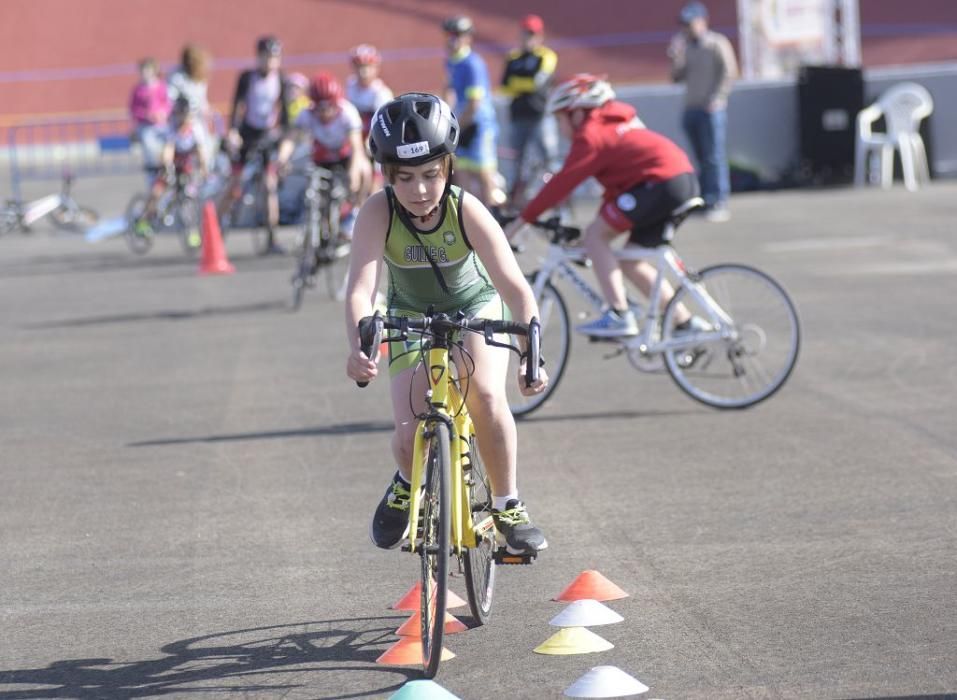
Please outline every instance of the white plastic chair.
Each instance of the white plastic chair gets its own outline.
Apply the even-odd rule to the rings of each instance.
[[[857,118],[857,135],[855,169],[855,184],[860,187],[868,181],[873,181],[876,169],[880,174],[879,182],[883,188],[889,188],[893,180],[894,149],[899,150],[902,171],[906,188],[911,191],[918,190],[918,180],[929,181],[930,177],[926,150],[919,132],[919,123],[933,112],[933,101],[929,92],[921,85],[911,82],[904,82],[891,87],[873,104],[861,111]],[[886,132],[873,132],[872,125],[881,117],[885,118]]]

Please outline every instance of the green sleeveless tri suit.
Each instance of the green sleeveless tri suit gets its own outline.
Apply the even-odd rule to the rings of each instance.
[[[443,204],[438,223],[428,231],[416,230],[418,240],[399,215],[397,201],[391,187],[386,188],[390,214],[384,257],[389,272],[387,302],[390,315],[417,317],[423,315],[431,305],[435,312],[453,315],[460,311],[473,317],[481,311],[483,317],[504,318],[504,310],[484,266],[468,241],[462,221],[462,189],[453,185]],[[390,343],[390,374],[394,375],[418,361],[417,341],[409,343]],[[429,255],[439,269],[448,291],[444,290],[429,259]],[[494,309],[484,309],[494,301]]]

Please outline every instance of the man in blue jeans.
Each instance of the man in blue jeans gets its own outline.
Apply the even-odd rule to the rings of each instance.
[[[728,202],[730,191],[729,169],[726,152],[726,114],[727,100],[738,71],[733,48],[726,37],[709,29],[707,8],[700,2],[687,3],[678,17],[683,30],[672,39],[667,54],[671,60],[673,80],[686,84],[685,108],[683,124],[698,163],[701,191],[706,204],[706,218],[710,221],[727,221],[730,217]]]

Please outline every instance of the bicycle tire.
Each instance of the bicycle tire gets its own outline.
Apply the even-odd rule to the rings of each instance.
[[[146,235],[138,234],[135,230],[135,224],[142,217],[147,205],[148,199],[147,195],[141,193],[133,196],[127,206],[125,216],[127,224],[124,234],[127,244],[133,253],[140,255],[147,253],[152,248],[153,242],[153,235]]]
[[[423,670],[426,678],[433,678],[437,672],[441,660],[446,612],[450,546],[450,502],[448,482],[451,466],[450,435],[448,425],[438,422],[431,426],[432,433],[427,459],[421,518],[421,536],[419,545],[421,584],[420,606]]]
[[[72,207],[62,204],[52,211],[49,215],[56,227],[65,231],[78,232],[82,232],[96,224],[100,217],[97,211],[91,208],[79,205],[74,203]]]
[[[345,297],[345,290],[348,273],[348,267],[346,263],[351,247],[349,243],[339,242],[341,204],[332,200],[329,204],[328,217],[326,224],[325,254],[323,263],[327,294],[332,301],[343,301]]]
[[[201,247],[201,236],[199,235],[200,205],[198,201],[191,197],[182,197],[176,202],[175,213],[175,221],[181,246],[188,257],[196,257]],[[193,234],[200,239],[194,243]]]
[[[701,270],[694,284],[716,302],[734,322],[728,334],[720,339],[669,350],[664,353],[665,365],[672,378],[683,391],[697,401],[718,409],[743,409],[765,400],[778,391],[788,379],[796,363],[800,345],[800,322],[794,305],[784,288],[767,274],[750,266],[735,264],[721,264]],[[667,305],[662,321],[662,337],[665,342],[675,338],[675,317],[679,304],[683,304],[694,314],[708,320],[709,314],[683,285]]]
[[[254,199],[252,215],[251,237],[254,253],[261,256],[269,252],[270,243],[272,239],[272,233],[269,221],[269,210],[268,203],[269,193],[263,175],[260,175],[253,185],[253,193]]]
[[[496,540],[496,532],[494,526],[477,537],[477,546],[463,550],[462,559],[467,596],[472,616],[478,624],[487,624],[491,614],[496,570],[494,556],[497,547]],[[490,517],[492,512],[492,499],[490,483],[474,435],[469,441],[469,454],[470,466],[465,472],[466,482],[473,522],[478,523]]]
[[[20,227],[20,219],[16,211],[10,206],[0,210],[0,235],[8,234]]]
[[[522,396],[515,378],[518,374],[520,361],[515,353],[511,353],[508,381],[506,390],[510,409],[516,418],[523,418],[540,408],[556,390],[565,370],[571,347],[571,322],[566,304],[560,292],[550,282],[546,282],[541,295],[537,300],[539,308],[542,337],[542,354],[546,361],[545,368],[550,382],[543,392],[530,397]],[[527,277],[532,283],[536,275],[532,274]]]
[[[297,263],[296,272],[292,279],[293,292],[292,311],[298,311],[301,306],[310,278],[315,273],[315,260],[316,254],[315,243],[316,235],[310,230],[312,225],[308,222],[303,231],[303,238]]]

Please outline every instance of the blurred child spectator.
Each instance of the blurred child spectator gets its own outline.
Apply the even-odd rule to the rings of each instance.
[[[207,93],[210,57],[207,51],[198,45],[190,43],[184,46],[181,55],[181,65],[168,77],[167,84],[170,99],[174,101],[181,96],[187,100],[194,118],[196,134],[207,163],[212,155],[213,144],[209,125],[211,114]]]
[[[143,150],[144,165],[148,172],[148,177],[152,178],[159,163],[160,156],[166,136],[166,128],[171,108],[171,104],[166,86],[159,78],[158,66],[155,59],[147,57],[141,60],[139,64],[140,81],[135,85],[130,95],[129,110],[134,126],[134,138],[140,143]]]
[[[290,73],[286,78],[286,92],[287,110],[290,122],[294,122],[300,113],[310,108],[312,103],[308,95],[309,85],[309,79],[304,75],[300,73]]]

